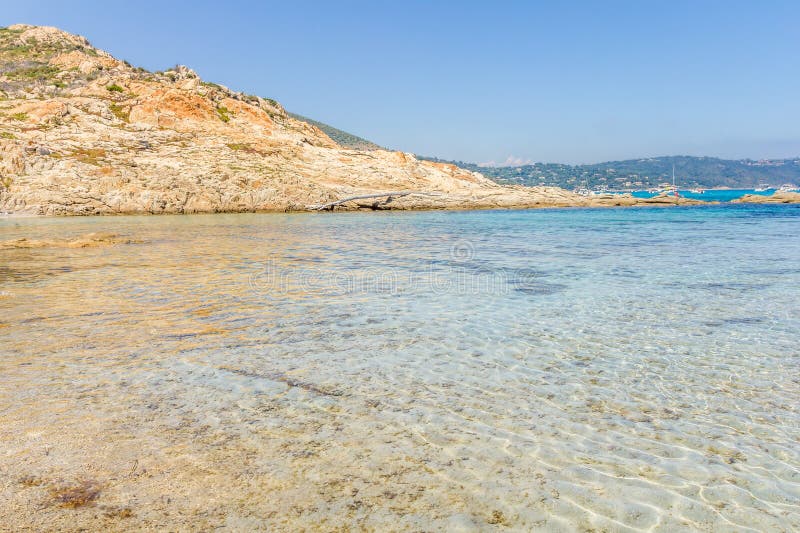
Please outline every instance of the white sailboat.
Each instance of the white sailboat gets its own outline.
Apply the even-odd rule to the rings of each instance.
[[[673,163],[672,168],[672,194],[677,197],[679,196],[675,178],[675,168]]]

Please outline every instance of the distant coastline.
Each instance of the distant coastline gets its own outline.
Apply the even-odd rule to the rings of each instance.
[[[731,160],[712,157],[679,155],[642,158],[626,160],[574,165],[557,163],[537,163],[515,166],[488,166],[469,162],[445,160],[434,157],[418,157],[429,161],[454,164],[464,169],[479,172],[503,184],[556,186],[568,189],[580,188],[625,191],[656,188],[672,181],[672,170],[674,166],[678,186],[684,188],[719,189],[723,188],[736,189],[754,188],[764,183],[776,189],[785,184],[800,184],[800,157],[756,160],[746,159]]]

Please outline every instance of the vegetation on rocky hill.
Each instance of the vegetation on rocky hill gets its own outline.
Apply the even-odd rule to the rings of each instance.
[[[291,117],[313,125],[317,127],[321,130],[333,140],[343,147],[359,150],[374,150],[385,149],[380,146],[370,141],[321,122],[293,113],[288,113]]]
[[[623,190],[655,188],[664,183],[671,183],[674,164],[677,185],[684,188],[712,188],[717,187],[740,188],[751,188],[763,183],[776,187],[783,183],[800,183],[800,158],[756,161],[752,160],[726,160],[712,157],[672,156],[578,165],[543,163],[510,167],[487,167],[459,161],[445,161],[435,158],[417,156],[426,160],[451,163],[466,169],[479,172],[501,183],[532,186],[545,185],[571,189],[580,188],[614,190]]]

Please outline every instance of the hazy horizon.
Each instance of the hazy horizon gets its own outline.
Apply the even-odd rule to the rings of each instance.
[[[664,154],[653,156],[630,157],[623,159],[612,159],[574,163],[555,161],[509,161],[510,158],[501,162],[492,161],[482,162],[463,160],[457,160],[466,163],[474,164],[483,167],[492,167],[496,168],[505,167],[517,167],[528,166],[538,164],[557,164],[573,166],[592,165],[611,163],[621,161],[640,161],[670,158],[676,158],[687,157],[716,159],[736,161],[749,160],[756,161],[767,160],[771,161],[782,160],[795,160],[800,159],[800,155],[793,155],[777,157],[750,158],[746,157],[728,158],[705,155],[681,154]],[[435,155],[421,154],[417,154],[426,157],[436,157]]]
[[[793,67],[800,40],[795,24],[800,18],[800,4],[786,1],[759,3],[737,2],[603,3],[576,2],[557,6],[510,2],[499,6],[468,2],[453,6],[420,2],[405,3],[402,9],[378,3],[350,2],[335,5],[231,2],[221,14],[214,3],[140,3],[135,10],[126,5],[103,4],[102,9],[85,2],[28,1],[4,6],[0,25],[23,23],[54,26],[86,36],[94,45],[132,63],[156,71],[178,63],[190,66],[204,79],[280,101],[287,109],[392,148],[447,159],[477,162],[548,162],[575,164],[642,158],[671,153],[737,159],[791,158],[800,153],[800,102],[795,95],[800,75]]]

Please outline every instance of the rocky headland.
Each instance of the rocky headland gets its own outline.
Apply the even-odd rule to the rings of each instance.
[[[72,215],[279,211],[305,210],[347,198],[373,196],[337,204],[336,209],[450,209],[582,206],[683,205],[703,202],[665,196],[642,200],[628,195],[581,196],[557,187],[504,186],[454,165],[418,160],[413,154],[377,149],[351,149],[339,145],[314,125],[293,117],[276,101],[239,92],[201,80],[195,72],[183,65],[158,73],[134,67],[92,46],[86,39],[55,28],[21,25],[0,29],[0,215]]]

